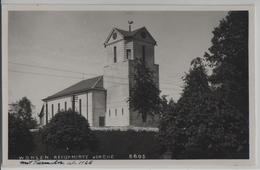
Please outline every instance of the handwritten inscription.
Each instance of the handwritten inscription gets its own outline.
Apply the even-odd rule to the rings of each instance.
[[[51,161],[43,160],[23,160],[19,162],[21,163],[19,164],[24,165],[89,165],[93,164],[93,161],[91,160],[77,160],[67,161],[55,160]]]

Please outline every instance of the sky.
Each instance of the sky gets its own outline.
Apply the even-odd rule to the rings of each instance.
[[[136,29],[145,26],[157,42],[158,46],[155,47],[155,63],[159,65],[159,74],[161,94],[167,95],[177,101],[182,91],[183,83],[182,78],[189,70],[191,60],[197,57],[202,57],[205,52],[211,45],[212,32],[214,28],[218,26],[220,20],[226,16],[227,11],[167,11],[126,12],[106,11],[34,11],[13,11],[9,12],[8,37],[8,45],[9,103],[16,102],[24,96],[30,99],[35,106],[35,113],[39,112],[43,103],[41,99],[51,95],[81,80],[103,74],[103,68],[107,63],[106,56],[106,52],[103,44],[113,27],[128,30],[128,20],[135,21],[131,29]]]

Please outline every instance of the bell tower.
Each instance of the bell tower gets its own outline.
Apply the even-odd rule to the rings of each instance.
[[[128,21],[129,27],[128,31],[122,30],[117,28],[113,28],[106,40],[104,46],[107,52],[107,64],[104,68],[104,87],[107,91],[106,100],[106,126],[143,126],[141,116],[138,116],[138,113],[132,111],[132,110],[129,106],[128,100],[131,88],[133,87],[134,83],[133,77],[134,73],[134,64],[137,59],[142,59],[149,68],[154,71],[155,77],[155,83],[159,86],[159,66],[154,63],[154,48],[157,43],[145,27],[140,28],[135,30],[132,30],[133,21]],[[153,123],[148,120],[147,122],[148,126],[153,126]]]

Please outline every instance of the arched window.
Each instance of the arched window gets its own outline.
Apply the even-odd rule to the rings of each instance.
[[[79,100],[79,110],[80,116],[82,113],[82,103],[80,98]]]
[[[58,112],[60,112],[60,103],[58,103]]]
[[[54,105],[52,103],[52,118],[54,115]]]
[[[46,101],[46,125],[48,122],[48,103]]]
[[[144,44],[142,47],[142,56],[143,62],[145,62],[146,48]]]

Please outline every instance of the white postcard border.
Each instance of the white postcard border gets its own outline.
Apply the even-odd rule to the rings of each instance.
[[[47,11],[51,10],[59,11],[63,10],[68,11],[124,11],[128,10],[135,11],[184,11],[182,10],[191,11],[205,11],[228,10],[249,10],[249,48],[249,61],[250,65],[249,69],[250,77],[249,75],[250,103],[250,160],[233,160],[235,159],[227,160],[93,160],[93,165],[87,165],[87,167],[160,167],[193,167],[191,168],[200,167],[210,167],[214,166],[218,167],[235,166],[245,166],[254,165],[255,161],[256,149],[255,142],[256,128],[255,118],[257,118],[255,114],[255,49],[254,20],[255,17],[254,12],[254,7],[252,4],[244,5],[197,5],[148,5],[103,5],[99,4],[69,5],[59,5],[37,4],[31,5],[27,4],[23,5],[15,4],[9,4],[4,1],[2,8],[2,93],[3,97],[2,110],[2,118],[3,122],[2,127],[3,131],[3,165],[11,167],[13,166],[26,167],[26,165],[20,165],[18,160],[8,160],[7,154],[8,148],[8,126],[7,122],[8,118],[8,57],[8,11]],[[51,167],[59,167],[59,165],[51,165]],[[62,160],[66,163],[72,160]],[[73,167],[77,167],[80,165],[73,165]],[[45,165],[44,167],[49,167]]]

